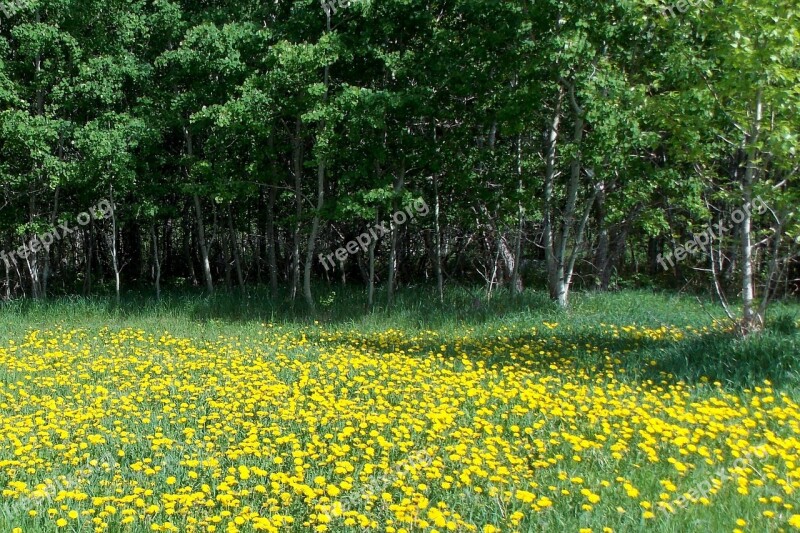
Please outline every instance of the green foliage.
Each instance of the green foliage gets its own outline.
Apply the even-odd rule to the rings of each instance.
[[[798,142],[800,67],[797,59],[798,9],[788,2],[722,2],[665,18],[658,2],[516,1],[359,1],[328,17],[318,2],[223,2],[210,5],[168,1],[116,3],[105,0],[53,1],[32,3],[0,26],[0,201],[0,243],[9,248],[26,235],[95,203],[113,186],[121,207],[118,238],[125,279],[140,285],[153,281],[157,257],[170,283],[197,282],[200,260],[197,225],[207,226],[212,276],[229,284],[234,261],[250,285],[268,271],[283,284],[291,283],[309,241],[311,221],[319,216],[319,249],[336,248],[410,199],[422,197],[439,211],[377,243],[374,265],[379,286],[392,260],[402,284],[434,279],[437,267],[448,286],[482,280],[509,285],[513,265],[540,265],[550,127],[559,124],[550,168],[556,232],[576,259],[575,284],[608,289],[611,278],[636,286],[658,277],[654,258],[710,222],[726,218],[742,204],[741,175],[748,162],[757,167],[754,190],[773,210],[756,218],[753,234],[759,245],[757,272],[765,285],[772,252],[785,281],[797,256]],[[34,271],[10,271],[4,298],[22,297],[42,277],[55,276],[65,293],[81,275],[106,278],[111,255],[101,236],[89,228],[35,256]],[[721,241],[722,268],[739,269],[737,235]],[[366,281],[367,258],[360,254],[345,262],[343,277]],[[668,285],[706,282],[688,267],[670,272]],[[759,94],[767,117],[756,140],[748,141]],[[525,266],[524,281],[548,277]],[[315,207],[319,183],[325,196],[319,213]],[[316,280],[334,275],[311,265]],[[708,268],[706,256],[686,266]],[[738,272],[725,272],[727,289]],[[584,239],[576,237],[585,216]]]

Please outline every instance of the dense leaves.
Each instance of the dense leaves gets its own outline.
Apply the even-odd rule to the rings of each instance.
[[[485,283],[489,292],[499,287],[547,286],[552,297],[566,306],[572,285],[609,289],[631,280],[713,287],[722,300],[755,285],[755,293],[772,297],[793,290],[796,249],[800,69],[798,7],[787,0],[727,1],[670,9],[651,1],[584,1],[380,0],[322,5],[317,2],[133,2],[47,1],[27,3],[0,24],[0,247],[9,251],[114,194],[114,220],[96,221],[22,260],[1,263],[4,299],[90,291],[118,276],[117,287],[161,283],[235,287],[269,282],[275,293],[284,284],[295,299],[304,273],[307,303],[315,307],[308,280],[354,282],[369,287],[368,305],[375,305],[373,288],[386,287],[389,304],[396,285],[421,281],[437,285]],[[757,195],[770,207],[716,239],[710,253],[694,254],[664,271],[661,260],[713,221],[727,220]],[[391,223],[387,234],[330,265],[316,261],[399,211],[420,197],[431,210],[411,223]]]

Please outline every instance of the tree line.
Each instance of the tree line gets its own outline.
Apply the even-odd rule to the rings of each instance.
[[[331,5],[318,0],[257,2],[243,0],[199,1],[30,0],[2,11],[0,32],[0,248],[9,252],[103,200],[114,206],[109,214],[16,261],[1,260],[3,299],[88,293],[112,281],[118,295],[125,287],[190,285],[209,292],[263,285],[315,307],[314,286],[323,282],[363,285],[367,307],[376,305],[376,287],[391,306],[398,285],[429,283],[441,297],[449,284],[483,284],[491,291],[543,287],[564,307],[574,286],[604,290],[628,284],[706,285],[724,302],[738,296],[744,303],[743,325],[757,327],[769,301],[797,288],[798,126],[800,122],[799,6],[789,0],[716,0],[668,17],[657,0],[508,0],[361,0]],[[748,212],[729,233],[664,270],[662,260],[713,222],[726,220],[759,197],[768,209]],[[358,251],[320,261],[420,198],[431,209],[428,215],[389,228]]]

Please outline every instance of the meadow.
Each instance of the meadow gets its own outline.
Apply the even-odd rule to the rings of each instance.
[[[159,302],[131,299],[112,309],[102,299],[6,305],[0,313],[0,532],[169,532],[334,531],[437,532],[800,531],[800,305],[775,305],[764,334],[741,341],[714,306],[692,298],[640,292],[577,295],[570,311],[559,310],[539,293],[478,303],[467,293],[452,294],[442,307],[426,292],[401,293],[395,310],[364,315],[358,310],[357,295],[330,293],[316,319],[302,319],[306,311],[268,302],[265,296],[197,298],[172,295]]]

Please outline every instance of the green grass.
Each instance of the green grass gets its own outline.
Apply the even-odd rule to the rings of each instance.
[[[86,380],[79,390],[70,379],[48,389],[33,374],[0,368],[0,392],[15,393],[14,384],[26,383],[26,397],[62,397],[78,411],[116,405],[114,388],[144,367],[150,381],[155,366],[184,371],[191,360],[172,366],[185,352],[156,341],[163,333],[186,340],[201,357],[213,356],[224,373],[226,363],[264,364],[277,388],[292,387],[302,379],[317,380],[318,388],[293,392],[303,399],[347,387],[349,397],[363,399],[357,383],[396,406],[437,399],[416,386],[443,387],[441,373],[480,377],[472,387],[453,381],[440,391],[461,388],[492,393],[489,400],[465,394],[458,419],[463,427],[472,427],[484,417],[507,430],[513,425],[538,428],[514,442],[531,467],[516,465],[538,482],[537,496],[549,496],[556,502],[551,510],[522,519],[520,531],[576,531],[585,526],[599,532],[606,525],[617,531],[731,531],[734,519],[743,518],[757,531],[781,529],[793,512],[778,508],[776,520],[762,516],[765,509],[777,509],[756,500],[766,489],[750,486],[752,499],[736,494],[736,481],[723,482],[711,505],[692,504],[671,514],[644,521],[636,499],[658,500],[661,480],[672,479],[680,492],[690,491],[732,468],[739,418],[734,406],[751,409],[741,420],[758,421],[748,445],[761,445],[769,434],[788,444],[800,434],[800,420],[757,418],[767,412],[751,404],[769,380],[774,396],[796,404],[800,401],[800,307],[794,301],[773,306],[765,332],[743,340],[715,325],[725,317],[713,304],[690,297],[651,292],[577,293],[569,310],[559,310],[541,293],[529,292],[516,299],[502,293],[487,301],[466,290],[450,292],[444,305],[423,288],[400,291],[395,309],[364,313],[362,292],[321,288],[324,303],[312,318],[302,306],[258,292],[242,296],[221,293],[211,298],[172,293],[159,302],[142,295],[128,295],[119,309],[102,298],[10,303],[1,308],[0,346],[20,342],[30,330],[50,331],[53,340],[72,330],[83,330],[86,338],[63,352],[78,353],[80,345],[102,363],[84,362],[97,376],[81,371],[70,378]],[[680,476],[667,461],[649,462],[646,451],[633,446],[619,459],[611,459],[609,443],[620,437],[602,423],[652,430],[646,417],[664,418],[675,404],[695,418],[720,420],[724,427],[704,443],[722,455],[707,465],[690,451],[692,470]],[[630,401],[640,412],[557,414],[543,410],[522,415],[504,412],[501,394],[541,382],[554,395],[563,394],[563,400],[604,410],[602,396],[624,388],[620,402]],[[431,483],[430,498],[443,500],[475,524],[504,524],[519,502],[496,500],[466,491],[447,492]],[[363,366],[379,358],[413,360],[427,371],[385,392]],[[133,420],[136,445],[111,442],[104,454],[124,447],[130,460],[150,455],[148,440],[161,431],[180,442],[180,428]],[[494,446],[482,437],[466,442],[426,429],[412,439],[438,446]],[[789,456],[800,452],[789,447],[765,462],[780,479],[793,475]],[[180,458],[195,453],[186,447],[164,452],[165,474],[181,475]],[[107,330],[141,329],[152,341],[123,340],[120,345],[109,341]],[[640,497],[631,499],[602,487],[621,476],[642,492]],[[283,432],[297,436],[301,447],[309,445],[306,423],[289,418],[282,421]],[[572,445],[565,435],[577,435],[600,446],[582,450],[580,463],[571,461]],[[213,449],[219,452],[247,435],[241,426],[237,432],[216,434]],[[165,400],[143,396],[134,407],[151,418]],[[653,444],[664,457],[682,455],[669,441],[677,435],[657,432],[663,441]],[[572,482],[559,478],[560,471],[584,479],[568,496],[549,492],[546,487],[573,488]],[[577,491],[587,486],[603,497],[591,512],[581,510],[587,499]],[[299,519],[292,531],[305,531],[310,510],[295,503],[290,510]],[[46,347],[30,348],[30,357],[67,364]],[[51,531],[41,516],[27,520],[28,531]],[[235,390],[242,375],[250,386],[259,386],[259,377],[243,374],[225,384]],[[64,461],[54,471],[73,478],[77,463]],[[103,485],[109,474],[88,468],[91,484]],[[327,432],[343,431],[348,414],[330,421]],[[278,403],[261,415],[268,424],[285,407]],[[110,415],[93,423],[99,432],[120,418]],[[67,365],[60,370],[42,369],[41,375],[49,378],[73,371]],[[689,420],[685,426],[701,436],[706,423]],[[199,371],[217,375],[202,365],[187,379],[205,383]],[[0,437],[0,463],[12,449]],[[323,464],[312,469],[317,475],[334,476]],[[211,390],[194,402],[218,401]],[[40,417],[34,407],[13,416]],[[89,387],[102,383],[111,392],[99,394]],[[0,513],[0,532],[13,520]],[[146,531],[140,526],[130,529],[117,525],[111,531]],[[144,349],[140,359],[125,359],[138,348]],[[336,526],[332,531],[361,531],[356,527]],[[797,501],[800,479],[797,488],[784,502]],[[0,468],[0,490],[9,481]],[[376,375],[389,382],[395,378],[391,372]],[[359,365],[348,367],[347,352]],[[66,531],[83,531],[74,522]],[[503,401],[520,404],[519,395]],[[213,409],[224,409],[227,402],[221,400]],[[675,390],[688,395],[678,402]],[[475,364],[486,370],[472,374]],[[266,458],[263,468],[275,468]],[[751,479],[765,473],[750,471]],[[605,433],[608,444],[596,438]]]
[[[376,332],[394,327],[412,333],[424,330],[436,330],[445,338],[466,327],[489,333],[504,326],[540,324],[544,321],[559,322],[564,328],[560,333],[566,341],[588,339],[619,351],[627,349],[624,343],[614,343],[595,328],[599,324],[633,324],[651,327],[666,325],[703,327],[726,318],[721,309],[713,303],[693,297],[643,291],[573,293],[569,310],[560,310],[542,293],[529,291],[517,298],[501,292],[488,301],[480,290],[456,289],[447,293],[445,302],[440,304],[432,291],[422,288],[400,290],[393,309],[388,311],[379,305],[371,312],[365,312],[363,292],[341,287],[321,287],[317,314],[310,314],[300,299],[293,303],[284,295],[273,301],[266,291],[253,290],[244,296],[221,292],[210,298],[192,293],[168,293],[160,302],[147,295],[129,294],[118,309],[108,297],[61,299],[43,302],[30,300],[1,304],[0,340],[17,338],[30,329],[49,329],[56,325],[93,330],[108,326],[141,328],[199,339],[213,339],[220,335],[254,336],[265,322],[280,325],[291,331],[316,323],[328,327]],[[662,346],[641,347],[625,361],[634,372],[646,361],[658,361],[657,370],[669,370],[679,378],[694,381],[703,374],[742,386],[766,379],[798,384],[797,336],[800,319],[800,302],[775,303],[769,310],[766,331],[745,340],[723,334]],[[378,292],[376,300],[382,302],[385,296]]]

